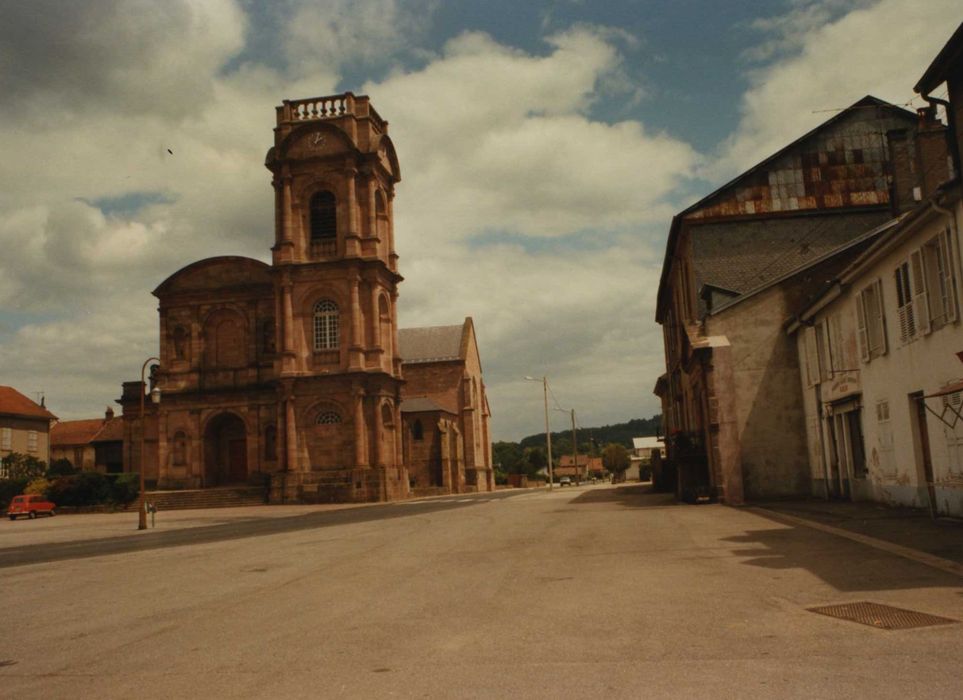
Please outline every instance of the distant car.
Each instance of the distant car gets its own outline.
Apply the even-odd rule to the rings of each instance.
[[[13,498],[7,510],[7,515],[10,520],[15,520],[18,516],[25,515],[31,519],[36,518],[38,514],[45,514],[51,516],[55,515],[55,504],[47,500],[41,495],[20,495]]]
[[[562,486],[571,486],[572,482],[571,478],[567,476],[564,476],[559,479],[559,485]]]

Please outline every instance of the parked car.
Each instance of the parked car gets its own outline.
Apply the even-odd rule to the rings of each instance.
[[[562,486],[571,486],[572,482],[571,477],[565,476],[564,476],[559,479],[559,485]]]
[[[8,508],[7,515],[10,520],[14,520],[21,515],[25,515],[31,519],[35,518],[39,514],[45,514],[51,516],[55,515],[55,503],[48,501],[43,495],[20,495],[13,498]]]

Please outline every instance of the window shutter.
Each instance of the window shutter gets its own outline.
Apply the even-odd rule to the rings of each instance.
[[[862,291],[856,295],[857,307],[857,333],[860,356],[863,362],[868,362],[870,358],[870,354],[867,333],[867,315],[865,306],[864,291]]]
[[[946,320],[949,324],[957,319],[957,294],[953,260],[951,256],[951,248],[949,231],[945,229],[939,237],[939,253],[941,260],[942,270],[940,271],[944,280],[944,287],[946,291],[945,308]]]
[[[919,334],[925,335],[930,333],[931,327],[926,280],[925,277],[923,256],[921,249],[911,252],[910,260],[911,264],[910,280],[911,284],[913,313],[916,323],[916,329]]]
[[[887,341],[887,333],[883,303],[883,293],[881,280],[876,280],[875,284],[876,288],[875,302],[876,304],[875,312],[879,330],[880,338],[880,355],[886,354],[888,348]]]

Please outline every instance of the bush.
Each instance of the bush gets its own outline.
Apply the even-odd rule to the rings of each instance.
[[[51,462],[46,474],[48,478],[51,478],[76,474],[78,471],[68,459],[61,458]]]
[[[110,499],[114,503],[126,505],[136,500],[139,494],[139,473],[124,473],[117,476],[112,485]]]
[[[28,481],[34,478],[43,476],[46,471],[47,466],[45,462],[32,456],[26,455],[20,453],[12,452],[3,458],[2,462],[9,479],[22,479]]]
[[[0,479],[0,509],[5,511],[13,497],[21,494],[28,483],[28,479],[18,478],[8,478],[6,479]]]
[[[59,506],[84,506],[100,504],[106,502],[111,496],[111,484],[107,477],[97,472],[82,472],[77,474],[58,478],[51,483],[47,490],[47,497]]]
[[[23,492],[26,494],[36,494],[41,495],[45,494],[51,483],[44,477],[40,477],[32,480],[28,483]]]
[[[506,485],[508,482],[508,476],[506,473],[496,469],[494,472],[494,480],[496,485]]]

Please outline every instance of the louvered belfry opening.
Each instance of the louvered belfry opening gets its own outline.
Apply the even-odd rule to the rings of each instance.
[[[337,232],[336,199],[331,192],[325,190],[314,193],[310,201],[310,215],[311,237],[312,243],[324,241],[336,238]]]

